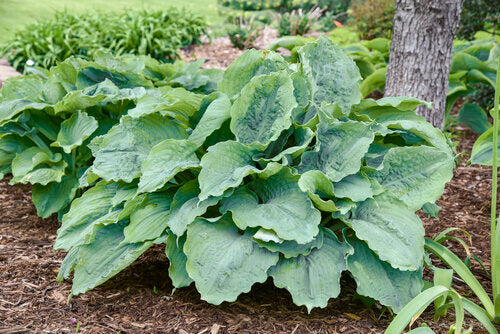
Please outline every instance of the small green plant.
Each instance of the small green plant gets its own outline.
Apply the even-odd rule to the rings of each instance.
[[[55,18],[29,25],[24,29],[18,32],[12,40],[3,45],[0,53],[18,70],[23,70],[27,65],[43,67],[47,69],[71,56],[77,56],[90,60],[98,50],[104,50],[117,55],[131,54],[136,55],[148,55],[163,62],[170,62],[179,58],[178,49],[191,44],[200,42],[200,36],[206,33],[207,25],[204,19],[187,11],[173,8],[160,11],[132,11],[113,15],[98,13],[75,15],[64,12],[56,13]]]
[[[248,20],[241,16],[238,20],[235,20],[234,24],[228,28],[228,35],[233,46],[241,50],[248,49],[252,47],[254,41],[258,38],[259,34],[263,27],[257,23],[253,16]]]
[[[498,150],[499,114],[500,84],[500,56],[498,59],[493,116],[493,127],[481,135],[474,144],[471,156],[471,162],[492,167],[491,213],[490,218],[491,256],[490,260],[491,266],[492,299],[464,262],[457,257],[452,251],[442,245],[436,240],[426,239],[425,249],[440,259],[452,269],[433,268],[434,272],[434,286],[423,291],[403,308],[387,329],[386,333],[391,334],[402,333],[408,324],[412,323],[427,307],[431,302],[435,302],[435,314],[437,319],[446,314],[446,309],[455,308],[456,322],[453,328],[454,333],[459,334],[463,331],[464,311],[468,312],[484,325],[485,329],[490,333],[499,333],[492,322],[500,324],[500,228],[497,217],[498,167],[499,161]],[[477,297],[482,305],[478,305],[457,293],[451,286],[454,271],[458,275]],[[447,302],[448,296],[452,298],[452,303]]]
[[[290,36],[303,35],[310,31],[312,27],[321,16],[323,11],[317,7],[313,7],[310,11],[306,12],[304,10],[300,9],[276,15],[276,19],[279,33],[280,36]]]

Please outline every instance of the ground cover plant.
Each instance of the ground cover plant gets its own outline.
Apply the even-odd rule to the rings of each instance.
[[[135,107],[138,99],[148,94],[148,90],[158,86],[158,99],[163,98],[165,108],[197,109],[202,96],[188,91],[184,88],[203,93],[210,93],[221,72],[217,70],[199,70],[200,62],[188,64],[181,62],[173,64],[161,64],[150,57],[126,57],[116,58],[109,54],[97,52],[93,61],[72,57],[47,71],[39,70],[37,74],[12,78],[3,84],[0,94],[0,179],[7,173],[12,173],[11,183],[33,184],[33,201],[40,216],[46,218],[56,212],[62,215],[73,198],[78,194],[78,179],[93,160],[89,144],[94,137],[107,133],[129,109]]]
[[[66,12],[58,12],[53,19],[30,24],[24,29],[19,31],[12,40],[4,44],[0,53],[18,70],[22,70],[26,65],[49,68],[71,56],[78,56],[90,60],[98,50],[104,50],[117,55],[129,54],[140,55],[148,55],[163,62],[172,61],[180,57],[177,49],[191,44],[200,42],[200,37],[206,33],[207,25],[205,20],[200,16],[188,11],[172,7],[167,9],[155,11],[129,11],[124,13],[112,15],[100,13],[86,14],[70,14]]]
[[[323,37],[298,49],[296,62],[288,62],[273,51],[248,50],[226,70],[215,92],[202,98],[199,109],[177,110],[166,108],[153,89],[137,100],[136,106],[105,134],[94,138],[89,145],[95,161],[79,180],[84,191],[63,217],[54,248],[68,251],[58,277],[61,281],[74,272],[72,293],[76,296],[104,282],[129,265],[152,244],[166,244],[165,251],[170,261],[169,274],[176,289],[194,283],[202,299],[214,304],[235,300],[239,294],[249,291],[254,283],[263,282],[270,276],[276,286],[288,290],[296,304],[311,308],[324,306],[340,293],[340,277],[346,271],[355,278],[358,294],[373,298],[397,312],[423,289],[422,272],[424,248],[424,229],[415,211],[439,198],[447,181],[452,177],[455,156],[442,133],[411,111],[424,102],[411,98],[361,99],[359,70],[337,45]]]

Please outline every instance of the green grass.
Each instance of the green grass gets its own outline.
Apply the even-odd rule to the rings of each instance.
[[[108,0],[0,0],[0,43],[7,41],[14,35],[15,31],[23,28],[26,24],[33,23],[37,20],[51,18],[56,11],[61,11],[66,10],[71,13],[80,13],[96,11],[103,12],[113,12],[134,9],[132,10],[151,9],[161,9],[169,6],[184,7],[192,11],[205,17],[210,25],[222,22],[223,18],[219,16],[215,7],[216,0]]]

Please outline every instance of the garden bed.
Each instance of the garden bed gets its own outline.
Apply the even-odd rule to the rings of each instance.
[[[60,283],[54,281],[63,258],[63,252],[53,253],[52,248],[59,224],[55,218],[44,220],[38,218],[31,201],[29,186],[9,186],[7,177],[0,185],[0,267],[0,333],[74,333],[76,328],[71,318],[81,323],[80,333],[192,333],[382,333],[390,321],[390,316],[374,306],[369,308],[352,298],[356,283],[344,276],[343,290],[339,297],[331,300],[326,309],[314,309],[309,315],[304,307],[298,307],[293,304],[290,296],[285,290],[274,288],[271,282],[254,285],[252,291],[239,297],[235,303],[224,303],[218,307],[203,302],[193,286],[179,290],[171,295],[172,286],[167,272],[168,264],[162,246],[153,247],[130,267],[105,284],[85,294],[66,301],[71,288],[70,282]],[[489,233],[490,168],[464,165],[466,159],[462,159],[453,179],[446,187],[445,193],[438,203],[443,209],[439,214],[440,220],[424,218],[427,235],[431,236],[449,227],[465,228],[471,235],[473,243],[471,249],[488,267]],[[458,128],[460,144],[458,150],[469,154],[476,136],[470,131]],[[478,264],[474,262],[473,267],[482,284],[487,285],[488,280]],[[446,326],[451,323],[451,313],[449,321],[441,321],[435,330],[439,333],[447,332]],[[427,311],[422,319],[432,325],[432,314]],[[457,244],[452,246],[463,257],[464,253]],[[481,333],[482,328],[476,324],[474,333]],[[476,323],[469,319],[466,324]]]

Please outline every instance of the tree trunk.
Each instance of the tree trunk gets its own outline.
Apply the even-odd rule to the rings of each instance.
[[[416,112],[424,117],[437,128],[443,129],[449,70],[455,33],[458,27],[463,0],[396,0],[396,11],[394,19],[393,34],[385,90],[385,96],[409,96],[421,99],[426,101],[433,102],[433,111],[421,105]]]

